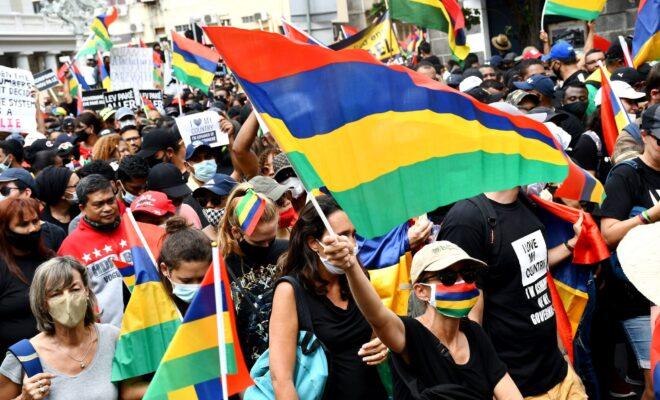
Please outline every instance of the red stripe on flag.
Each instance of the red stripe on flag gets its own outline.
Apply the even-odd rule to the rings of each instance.
[[[601,110],[600,112],[603,138],[608,155],[611,156],[613,152],[617,138],[619,133],[615,118],[614,110],[610,94],[612,90],[609,83],[609,80],[601,68]]]

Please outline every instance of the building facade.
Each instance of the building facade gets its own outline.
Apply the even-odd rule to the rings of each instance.
[[[0,5],[0,65],[19,68],[37,72],[47,68],[57,69],[59,55],[67,55],[76,50],[76,39],[71,28],[67,27],[60,21],[49,19],[39,14],[39,1],[25,0],[1,0]]]

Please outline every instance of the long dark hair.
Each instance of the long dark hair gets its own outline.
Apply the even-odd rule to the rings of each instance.
[[[22,220],[28,217],[33,213],[37,216],[40,216],[39,204],[37,200],[30,198],[9,198],[0,202],[0,257],[6,264],[10,273],[26,284],[31,284],[16,263],[16,255],[13,253],[11,244],[7,238],[6,233],[10,231],[10,223],[15,216]],[[55,255],[54,253],[44,245],[43,238],[40,238],[35,252],[29,256],[45,260]]]
[[[308,202],[302,210],[296,223],[291,232],[288,251],[280,260],[282,276],[290,275],[298,277],[301,283],[306,289],[314,292],[319,295],[326,295],[329,282],[322,278],[318,269],[318,255],[307,244],[309,237],[321,240],[326,230],[318,213],[311,202]],[[324,214],[329,217],[334,213],[342,210],[332,197],[323,195],[316,198]],[[350,290],[345,275],[341,275],[339,279],[342,299],[347,299],[350,295]]]

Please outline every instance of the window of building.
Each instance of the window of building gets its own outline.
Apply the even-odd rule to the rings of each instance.
[[[33,1],[32,6],[33,6],[33,10],[35,14],[40,14],[42,9],[42,7],[40,1]]]
[[[189,24],[186,24],[182,25],[176,25],[175,27],[175,31],[178,32],[184,32],[188,30],[191,30],[191,25]]]
[[[229,18],[220,18],[219,21],[219,25],[222,26],[231,26],[231,19]]]
[[[249,15],[251,16],[246,16],[242,17],[242,22],[245,23],[250,23],[255,22],[255,20],[254,15]]]

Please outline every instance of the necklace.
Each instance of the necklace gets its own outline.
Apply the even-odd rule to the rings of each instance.
[[[74,357],[68,353],[66,353],[67,357],[79,363],[80,364],[80,368],[83,369],[86,367],[85,361],[91,349],[94,342],[91,338],[92,336],[92,330],[90,329],[89,335],[90,341],[86,350],[84,354],[81,359],[78,359]]]

